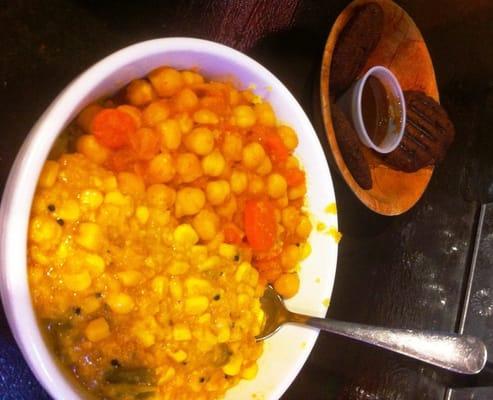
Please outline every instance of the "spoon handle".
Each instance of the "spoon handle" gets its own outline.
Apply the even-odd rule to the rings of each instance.
[[[484,366],[487,359],[487,351],[483,341],[473,336],[436,332],[416,330],[390,329],[334,320],[311,317],[306,320],[305,316],[304,323],[316,328],[381,347],[452,371],[464,374],[477,374]],[[291,322],[303,322],[301,317],[292,313]]]

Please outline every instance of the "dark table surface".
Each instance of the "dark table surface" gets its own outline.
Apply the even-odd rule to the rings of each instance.
[[[425,195],[413,209],[401,216],[391,218],[375,215],[360,204],[341,180],[336,171],[332,170],[338,203],[340,229],[343,234],[329,316],[346,320],[392,327],[435,329],[483,334],[490,328],[480,316],[493,314],[493,302],[484,281],[493,281],[487,269],[493,260],[493,225],[488,217],[493,214],[487,205],[493,198],[493,140],[491,133],[493,118],[493,3],[489,0],[402,0],[397,2],[413,17],[426,39],[434,63],[442,100],[456,126],[457,137],[445,161],[437,170]],[[276,74],[295,95],[313,121],[325,147],[324,129],[318,125],[317,81],[324,43],[333,22],[348,0],[264,0],[158,1],[12,0],[1,4],[0,11],[0,182],[3,186],[17,151],[32,125],[61,89],[86,68],[115,50],[142,40],[170,36],[192,36],[216,40],[241,50],[255,58]],[[320,338],[306,365],[283,399],[359,399],[372,400],[445,399],[448,389],[493,385],[490,372],[471,378],[460,377],[400,356],[324,333]],[[26,367],[8,328],[4,315],[0,311],[0,399],[49,399]],[[475,316],[464,320],[470,295],[476,296]],[[471,273],[476,270],[482,273],[481,281],[471,282]],[[493,341],[491,333],[487,338],[490,345]],[[474,243],[482,247],[475,252]]]

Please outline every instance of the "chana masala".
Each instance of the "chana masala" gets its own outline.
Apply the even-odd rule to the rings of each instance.
[[[161,67],[134,81],[112,97],[87,106],[60,137],[42,171],[32,207],[28,239],[28,272],[34,307],[47,338],[61,364],[94,396],[105,399],[218,399],[242,379],[254,379],[263,345],[254,340],[262,327],[264,316],[259,300],[268,282],[285,298],[295,296],[299,287],[298,264],[311,251],[307,240],[313,226],[303,208],[306,189],[304,172],[293,153],[299,141],[292,128],[279,124],[271,106],[249,90],[240,91],[232,84],[206,80],[198,72]]]

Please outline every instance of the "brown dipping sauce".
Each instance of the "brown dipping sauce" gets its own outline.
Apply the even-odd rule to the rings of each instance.
[[[386,89],[379,79],[373,76],[370,76],[365,83],[363,88],[361,104],[363,121],[368,134],[375,145],[380,145],[384,139],[387,133],[391,113],[388,94]]]

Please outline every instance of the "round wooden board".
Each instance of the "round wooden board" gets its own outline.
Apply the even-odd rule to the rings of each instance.
[[[389,168],[370,150],[365,147],[364,154],[369,163],[373,182],[372,190],[364,190],[358,185],[349,171],[340,152],[335,135],[331,117],[329,84],[332,55],[338,36],[357,7],[370,2],[376,2],[381,5],[384,11],[384,25],[381,39],[377,47],[371,55],[361,75],[374,65],[383,65],[390,69],[397,77],[403,90],[420,90],[439,102],[439,96],[432,61],[421,33],[409,15],[395,3],[389,0],[355,0],[344,9],[333,25],[324,50],[321,73],[321,105],[324,124],[333,158],[343,178],[358,198],[369,208],[375,212],[384,215],[399,215],[410,209],[422,196],[432,176],[433,167],[423,168],[414,173],[407,173]]]

